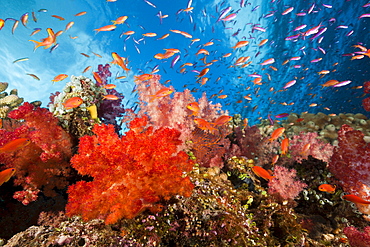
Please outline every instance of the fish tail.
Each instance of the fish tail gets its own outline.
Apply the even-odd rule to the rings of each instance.
[[[34,52],[38,47],[42,46],[42,42],[37,41],[33,40],[28,40],[35,43]]]

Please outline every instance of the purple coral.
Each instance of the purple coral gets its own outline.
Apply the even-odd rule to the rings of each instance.
[[[107,89],[107,94],[112,95],[118,96],[119,99],[115,100],[103,100],[100,104],[98,108],[98,115],[102,122],[106,124],[111,124],[115,126],[116,131],[120,131],[120,126],[117,122],[117,118],[122,117],[125,112],[123,107],[122,100],[124,97],[123,95],[114,89]],[[95,85],[102,86],[107,85],[108,78],[112,75],[109,69],[111,65],[107,64],[105,65],[99,64],[97,73],[101,79],[101,83],[97,80]]]
[[[296,170],[294,169],[289,170],[285,167],[276,165],[274,171],[274,178],[269,181],[268,186],[269,186],[268,193],[276,197],[279,201],[284,200],[292,200],[308,185],[304,183],[296,180]]]

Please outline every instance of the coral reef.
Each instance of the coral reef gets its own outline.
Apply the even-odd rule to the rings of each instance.
[[[90,106],[99,104],[103,96],[106,92],[104,88],[98,86],[90,79],[83,76],[71,76],[71,81],[66,84],[61,93],[58,92],[51,96],[51,103],[49,103],[49,109],[55,116],[59,118],[62,127],[75,137],[80,137],[88,134],[92,134],[91,129],[95,123],[99,122],[99,119],[92,119],[91,114],[88,109]],[[73,97],[79,97],[83,100],[82,104],[74,108],[68,109],[62,104]]]
[[[184,177],[182,173],[192,169],[193,165],[186,153],[182,151],[177,152],[177,146],[182,143],[179,139],[180,132],[174,129],[166,128],[160,128],[155,130],[151,127],[146,128],[147,122],[147,116],[133,120],[130,124],[131,130],[127,132],[120,139],[115,132],[113,125],[95,125],[93,129],[95,136],[85,136],[80,139],[79,153],[71,159],[72,166],[81,174],[91,176],[95,179],[91,182],[81,181],[69,187],[69,200],[66,209],[68,215],[82,215],[84,221],[100,217],[104,218],[106,224],[112,224],[123,218],[132,218],[147,209],[154,211],[160,210],[163,206],[158,203],[162,200],[168,200],[174,195],[190,196],[192,191],[193,187],[188,177]]]

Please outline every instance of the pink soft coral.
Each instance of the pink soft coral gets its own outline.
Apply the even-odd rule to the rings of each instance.
[[[317,132],[302,132],[298,135],[294,135],[290,141],[290,145],[289,149],[291,153],[291,155],[296,161],[301,163],[302,159],[307,159],[309,155],[315,158],[323,161],[329,163],[331,156],[332,156],[334,147],[328,143],[324,143],[322,140],[318,139],[318,135]],[[304,153],[303,149],[306,144],[310,145],[308,150]]]
[[[274,169],[274,178],[269,181],[268,186],[269,186],[268,193],[276,197],[279,201],[286,200],[292,200],[307,186],[305,183],[296,180],[296,170],[292,169],[290,170],[282,166],[278,166],[276,165]]]
[[[112,125],[95,125],[93,129],[95,136],[85,136],[80,138],[79,153],[73,157],[71,161],[74,167],[83,175],[90,175],[95,179],[91,182],[82,181],[69,187],[69,200],[66,209],[68,215],[82,215],[84,221],[99,217],[104,218],[106,224],[114,223],[123,218],[132,218],[145,209],[156,211],[162,207],[158,202],[162,199],[167,200],[174,195],[191,196],[193,186],[188,177],[184,177],[183,172],[192,170],[193,164],[186,153],[181,151],[177,153],[177,146],[182,143],[179,139],[180,132],[170,128],[160,128],[155,130],[151,127],[146,128],[147,117],[133,119],[130,125],[131,130],[119,139]]]
[[[347,237],[351,247],[369,247],[370,245],[370,227],[368,226],[363,229],[363,231],[361,231],[357,230],[354,226],[348,226],[350,227],[345,227],[343,230],[343,232]]]
[[[0,130],[0,147],[12,140],[19,138],[29,138],[31,141],[30,145],[11,153],[4,153],[0,154],[0,162],[5,164],[2,168],[16,167],[15,180],[14,184],[23,186],[24,190],[15,193],[14,197],[25,205],[37,199],[37,194],[41,189],[46,196],[55,196],[54,188],[61,189],[67,186],[67,182],[66,177],[68,177],[70,170],[69,160],[72,154],[71,150],[72,144],[69,136],[58,124],[58,119],[53,116],[47,109],[36,107],[31,104],[26,102],[16,110],[10,112],[8,116],[13,119],[12,122],[19,126],[15,128],[10,126]],[[16,123],[15,119],[20,121]]]

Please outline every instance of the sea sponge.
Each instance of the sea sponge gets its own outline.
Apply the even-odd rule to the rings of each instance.
[[[19,97],[16,95],[7,95],[9,96],[5,96],[5,97],[0,99],[0,106],[6,105],[10,105],[18,101]]]
[[[7,114],[11,108],[5,105],[5,106],[0,107],[0,118],[4,118],[7,117]]]
[[[8,86],[8,83],[6,82],[0,82],[0,92],[2,92],[6,90]]]

